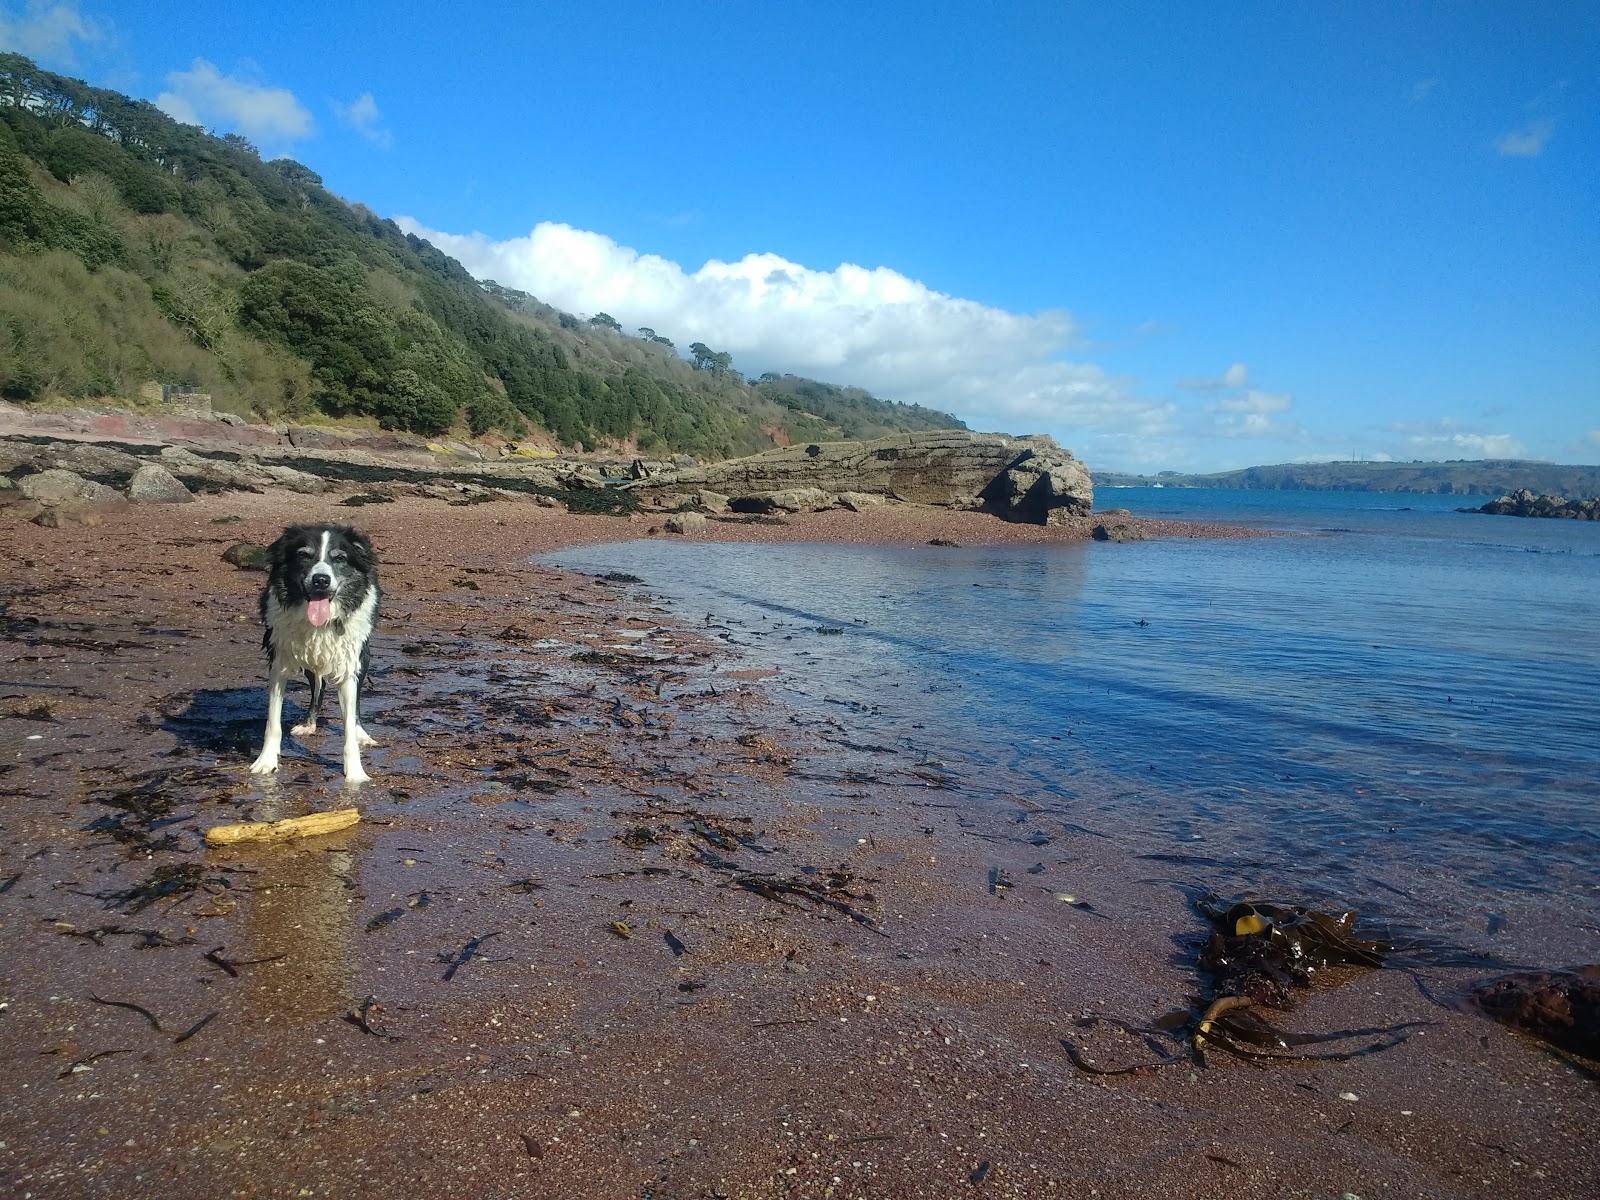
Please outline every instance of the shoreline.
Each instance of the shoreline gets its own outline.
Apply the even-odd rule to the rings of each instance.
[[[92,530],[11,526],[15,558],[5,571],[6,713],[49,701],[48,715],[0,720],[7,841],[0,854],[0,953],[9,1088],[0,1176],[13,1192],[45,1196],[212,1194],[687,1196],[990,1196],[1586,1195],[1600,1179],[1591,1137],[1600,1102],[1576,1069],[1490,1022],[1433,1005],[1403,969],[1357,974],[1316,990],[1288,1020],[1295,1029],[1433,1021],[1403,1046],[1365,1059],[1256,1068],[1224,1058],[1111,1081],[1083,1076],[1060,1047],[1088,1015],[1147,1022],[1197,991],[1192,951],[1203,928],[1168,880],[1145,879],[1122,848],[1071,832],[1072,812],[905,750],[852,744],[847,731],[798,719],[762,691],[760,671],[642,593],[526,560],[565,546],[643,536],[651,518],[577,517],[525,503],[459,507],[411,498],[351,511],[327,497],[234,494],[116,514]],[[215,823],[340,805],[335,738],[319,733],[312,758],[292,738],[279,780],[263,786],[245,774],[265,702],[254,601],[262,579],[219,562],[229,542],[270,540],[285,523],[322,519],[358,525],[378,543],[385,594],[369,720],[379,736],[355,831],[273,848],[199,851],[196,831]],[[887,509],[792,516],[781,526],[714,523],[703,541],[998,542],[1082,540],[981,515]],[[101,900],[184,863],[199,865],[198,887],[150,902]],[[740,884],[755,875],[826,886],[836,906]],[[1148,1058],[1139,1039],[1094,1036],[1105,1062]],[[1436,969],[1427,986],[1444,993],[1483,971]],[[375,996],[373,1034],[345,1017]],[[1057,902],[1059,889],[1093,900],[1093,914]],[[91,999],[137,1002],[162,1024]]]

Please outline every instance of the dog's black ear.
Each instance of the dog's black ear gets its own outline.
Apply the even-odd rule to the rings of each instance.
[[[266,550],[266,565],[269,575],[283,568],[292,556],[292,552],[299,539],[299,527],[287,527]]]
[[[376,564],[375,551],[370,540],[363,534],[351,528],[347,528],[346,532],[349,539],[352,565],[359,570],[369,572],[375,570]]]

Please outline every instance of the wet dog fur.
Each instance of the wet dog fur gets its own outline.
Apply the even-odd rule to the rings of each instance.
[[[359,692],[370,663],[370,640],[377,618],[380,595],[375,554],[368,538],[348,526],[307,524],[288,527],[267,550],[268,578],[259,602],[264,629],[263,646],[269,661],[268,707],[263,749],[249,770],[262,775],[277,770],[282,742],[282,708],[289,679],[303,670],[312,691],[305,719],[289,731],[298,738],[315,732],[325,684],[336,685],[343,724],[343,769],[347,784],[368,781],[360,756],[361,746],[374,744],[359,721]]]

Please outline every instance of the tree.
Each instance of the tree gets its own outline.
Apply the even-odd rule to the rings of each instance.
[[[730,370],[732,362],[731,353],[713,351],[703,343],[695,342],[689,347],[693,360],[693,366],[697,369],[709,371],[714,374],[724,374]]]
[[[600,312],[593,315],[589,320],[590,325],[610,329],[618,333],[622,333],[622,328],[619,322],[609,314],[604,312]]]

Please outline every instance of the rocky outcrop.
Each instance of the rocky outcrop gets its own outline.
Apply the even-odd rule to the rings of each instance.
[[[1457,511],[1502,515],[1588,520],[1600,520],[1600,497],[1583,500],[1571,500],[1548,494],[1538,495],[1527,489],[1521,489],[1513,493],[1495,499],[1475,509],[1461,509]]]
[[[1085,467],[1048,437],[1021,438],[943,430],[896,435],[868,442],[815,443],[791,446],[721,463],[660,472],[624,485],[647,497],[709,489],[728,495],[734,511],[797,511],[834,505],[841,494],[851,494],[850,508],[871,502],[857,499],[866,496],[918,504],[968,509],[986,508],[1007,519],[1044,524],[1089,512],[1092,505],[1092,487]]]
[[[1060,449],[1052,442],[1047,446],[1027,449],[993,479],[980,496],[988,506],[1008,520],[1034,524],[1067,524],[1092,509],[1093,489],[1087,469],[1068,452]]]

